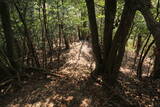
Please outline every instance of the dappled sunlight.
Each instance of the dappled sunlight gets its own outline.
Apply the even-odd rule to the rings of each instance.
[[[80,107],[89,107],[91,103],[91,100],[87,98],[85,98],[84,100],[83,98],[81,105],[80,103]]]
[[[160,25],[160,0],[77,0],[0,0],[0,107],[160,107]]]
[[[11,98],[7,97],[3,99],[8,99],[5,103],[9,107],[101,107],[105,107],[109,105],[116,105],[117,102],[121,105],[140,105],[138,104],[151,105],[151,100],[158,100],[158,94],[160,93],[159,86],[155,85],[157,87],[154,93],[156,95],[151,98],[150,94],[155,88],[149,87],[151,83],[150,81],[146,82],[141,82],[135,78],[135,71],[133,71],[132,67],[128,67],[122,65],[120,75],[118,79],[119,84],[116,89],[113,90],[112,94],[107,94],[102,87],[102,85],[96,82],[90,78],[90,74],[94,66],[94,61],[92,57],[91,49],[88,45],[88,43],[84,43],[80,42],[81,43],[74,43],[69,51],[62,55],[66,59],[64,64],[60,67],[58,72],[51,72],[55,75],[48,75],[46,80],[33,81],[29,84],[26,84],[17,94],[13,94]],[[130,65],[130,60],[126,62],[126,66],[129,62]],[[129,55],[128,58],[132,59]]]

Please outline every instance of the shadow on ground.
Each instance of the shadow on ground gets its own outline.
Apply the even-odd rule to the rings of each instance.
[[[47,107],[94,107],[124,107],[124,105],[129,106],[137,107],[138,104],[134,101],[133,103],[133,99],[130,101],[125,99],[125,97],[124,92],[119,92],[118,90],[123,88],[120,86],[118,86],[117,89],[109,94],[105,92],[101,85],[98,85],[100,84],[94,82],[91,78],[76,78],[63,74],[57,74],[56,73],[57,77],[50,77],[50,80],[47,81],[41,80],[33,82],[32,83],[27,85],[16,94],[11,95],[3,98],[3,101],[7,101],[0,105],[5,107],[6,105],[10,106],[19,107]],[[118,91],[117,92],[117,93],[114,92]]]
[[[27,84],[25,84],[23,88],[13,94],[7,95],[0,98],[0,107],[143,107],[148,106],[155,107],[159,107],[158,103],[160,104],[158,100],[160,96],[160,86],[157,84],[160,84],[160,81],[150,81],[149,79],[145,79],[141,82],[136,79],[128,74],[130,73],[120,73],[120,74],[116,88],[109,92],[103,89],[102,86],[90,78],[91,71],[90,66],[93,60],[92,56],[90,56],[88,47],[85,45],[83,49],[81,44],[73,45],[76,46],[71,50],[70,50],[68,55],[65,56],[69,57],[64,60],[64,61],[58,68],[57,72],[50,72],[54,75],[49,75],[44,79],[36,79],[32,78]],[[51,63],[51,67],[56,65],[58,63]],[[57,67],[53,67],[53,69],[56,68]]]

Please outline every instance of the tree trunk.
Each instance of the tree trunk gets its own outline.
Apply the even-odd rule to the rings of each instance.
[[[61,28],[62,32],[65,45],[65,49],[69,49],[70,47],[68,39],[64,31],[64,27],[65,25],[62,19],[61,24]],[[64,13],[65,15],[64,10],[64,5],[63,7],[64,3],[64,2],[65,1],[61,0],[63,8],[62,15],[63,20],[64,18]]]
[[[117,5],[117,1],[115,0],[105,0],[105,22],[104,35],[103,39],[104,53],[104,62],[105,64],[108,58],[109,52],[111,48],[112,44],[112,39],[113,33],[114,23],[116,12]]]
[[[92,40],[91,43],[92,41],[92,47],[95,59],[96,65],[95,72],[99,73],[102,72],[103,68],[102,67],[103,62],[102,61],[101,50],[99,45],[98,30],[96,19],[95,10],[94,0],[85,0],[86,2],[88,12],[88,16],[90,25],[91,36]]]
[[[40,67],[40,65],[37,54],[36,55],[36,51],[33,44],[30,36],[28,27],[26,22],[25,15],[25,11],[24,14],[22,14],[19,8],[15,2],[14,5],[15,6],[18,13],[20,19],[24,27],[24,35],[27,40],[27,45],[29,49],[29,53],[33,54],[32,55],[32,57],[33,57],[37,67]]]
[[[160,55],[159,57],[160,52],[158,53],[156,52],[154,64],[154,70],[151,76],[155,79],[159,79],[160,77],[160,57],[159,59]]]
[[[76,35],[78,35],[78,39],[81,40],[82,40],[81,33],[81,31],[80,26],[77,26],[77,30],[78,34]]]
[[[159,71],[160,73],[160,23],[156,22],[156,21],[151,13],[150,8],[151,3],[149,3],[146,1],[141,1],[141,4],[139,9],[144,17],[148,28],[152,34],[155,41],[156,49],[156,55],[154,69],[153,77],[156,77],[157,74],[160,74]]]
[[[109,83],[107,84],[111,86],[114,85],[116,82],[116,78],[117,80],[119,70],[121,65],[122,59],[124,55],[126,42],[127,42],[127,37],[129,33],[131,26],[133,22],[136,11],[137,10],[134,10],[132,6],[133,4],[131,2],[127,2],[126,0],[122,15],[120,24],[114,38],[112,45],[107,62],[106,64],[105,62],[105,72],[103,76],[103,81],[105,81],[105,83]]]
[[[42,7],[43,15],[43,20],[44,28],[43,26],[44,30],[44,37],[46,37],[50,51],[54,50],[53,49],[53,48],[52,44],[48,35],[47,21],[46,5],[46,0],[43,0],[43,4],[42,2],[43,8]]]
[[[142,78],[142,66],[145,59],[150,49],[154,43],[154,39],[149,45],[146,50],[144,54],[140,59],[139,64],[138,62],[137,75],[138,79],[141,80]]]
[[[86,11],[83,9],[81,11],[81,21],[82,19],[81,27],[81,31],[80,29],[81,33],[81,40],[85,40],[86,38],[87,33],[85,29],[86,29],[87,25],[87,21],[85,19],[86,15]]]
[[[11,23],[9,22],[11,22],[10,17],[8,5],[6,2],[7,1],[0,1],[0,13],[2,22],[2,26],[3,28],[6,41],[7,56],[12,66],[16,69],[17,69],[18,65],[15,60],[17,55],[16,56],[16,51],[15,46],[16,46],[13,32],[11,27]]]

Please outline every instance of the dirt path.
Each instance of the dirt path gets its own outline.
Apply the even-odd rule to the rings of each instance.
[[[90,105],[93,105],[93,103],[98,105],[103,101],[100,97],[100,92],[97,96],[97,91],[102,92],[100,86],[97,84],[93,84],[93,81],[88,80],[89,75],[92,67],[93,59],[91,55],[91,49],[88,44],[88,43],[84,42],[86,43],[75,43],[72,45],[72,49],[66,54],[61,56],[66,57],[67,57],[65,64],[60,68],[58,72],[52,73],[58,76],[53,76],[47,77],[51,80],[46,80],[32,81],[23,87],[20,91],[13,95],[8,96],[4,99],[6,100],[3,105],[3,106],[12,107],[62,107],[77,107],[81,106],[82,107],[86,107]]]

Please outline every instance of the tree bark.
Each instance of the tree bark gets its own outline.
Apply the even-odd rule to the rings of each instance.
[[[154,77],[158,74],[160,75],[160,23],[155,20],[150,10],[150,5],[152,4],[146,1],[141,0],[141,4],[139,9],[144,17],[148,28],[151,33],[152,34],[155,41],[156,49],[156,55],[155,64],[153,76]],[[155,73],[156,75],[154,75]]]
[[[111,49],[112,43],[113,30],[114,26],[115,14],[116,16],[117,1],[115,0],[105,0],[105,22],[104,35],[103,39],[104,53],[104,57],[103,55],[104,59],[104,63],[107,61],[110,49]]]
[[[64,29],[65,24],[62,19],[61,24],[61,28],[63,36],[65,47],[65,49],[69,49],[70,47],[69,42],[64,30]],[[64,18],[64,14],[65,16],[64,9],[65,9],[64,6],[64,2],[65,1],[61,0],[63,8],[62,15],[63,20]]]
[[[53,49],[53,47],[48,35],[47,21],[47,17],[46,6],[46,0],[43,0],[42,6],[43,4],[42,8],[43,7],[42,9],[43,13],[43,20],[44,28],[43,26],[44,30],[44,37],[46,37],[49,47],[50,51],[54,50]]]
[[[0,13],[2,22],[2,26],[3,28],[6,41],[6,45],[7,55],[10,62],[12,66],[13,66],[16,70],[18,66],[17,65],[16,60],[15,62],[16,57],[16,53],[15,44],[16,46],[14,36],[11,26],[11,23],[9,10],[8,5],[6,1],[0,1]]]
[[[29,30],[26,22],[25,15],[26,15],[24,11],[24,13],[23,16],[19,8],[15,2],[14,5],[18,13],[20,19],[24,27],[24,35],[27,40],[27,45],[31,54],[32,54],[32,56],[34,59],[37,67],[40,67],[40,65],[37,54],[36,55],[36,51],[33,44],[30,36],[29,35]]]
[[[91,43],[92,41],[92,47],[95,59],[96,65],[96,67],[95,72],[99,72],[98,73],[102,71],[102,66],[103,62],[102,61],[101,50],[99,45],[98,30],[96,19],[95,11],[95,7],[94,0],[85,0],[86,2],[88,12],[88,16],[90,25],[91,36],[92,40]]]
[[[111,48],[107,62],[105,64],[105,72],[103,76],[103,81],[106,81],[104,82],[109,84],[107,85],[111,85],[111,86],[115,84],[117,79],[119,70],[121,65],[122,59],[124,55],[126,42],[127,42],[127,37],[129,33],[131,26],[133,22],[136,11],[136,10],[133,9],[132,6],[133,5],[132,2],[130,2],[126,1],[125,4],[122,15],[120,24],[113,40],[112,46]]]

